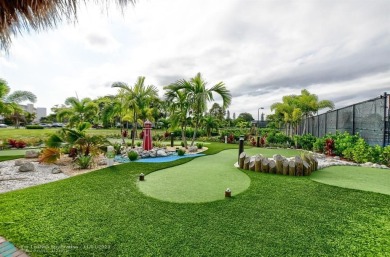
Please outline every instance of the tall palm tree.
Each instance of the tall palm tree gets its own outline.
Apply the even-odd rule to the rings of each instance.
[[[335,107],[333,102],[329,100],[323,100],[319,101],[318,96],[315,94],[311,94],[308,90],[304,89],[302,90],[301,91],[301,95],[298,96],[298,99],[297,104],[301,110],[303,115],[305,116],[304,123],[303,133],[307,132],[306,131],[306,126],[307,118],[312,116],[316,114],[319,110],[323,109],[328,108],[332,110]]]
[[[150,105],[154,99],[158,98],[158,92],[157,88],[153,85],[145,85],[145,77],[142,76],[138,77],[136,82],[133,86],[129,86],[125,83],[121,82],[117,82],[113,83],[112,87],[121,89],[119,93],[124,95],[125,99],[124,103],[125,103],[127,109],[132,113],[133,129],[132,146],[135,146],[135,138],[137,134],[137,130],[139,114],[144,118],[148,115],[144,114],[146,109],[150,108]]]
[[[89,98],[84,98],[80,100],[76,97],[70,97],[65,100],[65,104],[70,107],[60,110],[57,114],[57,118],[62,121],[64,118],[68,118],[70,127],[72,127],[80,123],[87,122],[92,122],[98,111],[98,105]]]
[[[28,91],[24,91],[18,90],[10,94],[9,95],[10,89],[6,80],[0,78],[0,114],[7,115],[13,115],[15,119],[17,129],[19,126],[19,122],[21,115],[23,112],[19,105],[21,102],[28,101],[35,103],[37,98],[32,92]]]
[[[61,21],[65,19],[69,21],[77,21],[77,14],[80,3],[87,2],[83,0],[23,0],[0,0],[0,49],[8,49],[12,36],[22,32],[23,27],[28,31],[31,29],[36,30],[40,30],[54,27]],[[107,0],[107,3],[114,2],[122,7],[129,3],[135,3],[135,0]]]
[[[294,134],[294,130],[296,130],[296,127],[301,118],[302,114],[302,112],[300,108],[298,108],[298,96],[294,95],[286,95],[288,96],[284,96],[283,95],[282,102],[275,103],[271,105],[271,110],[274,111],[275,109],[275,116],[285,124],[286,128],[286,134],[291,136]]]
[[[180,126],[181,129],[182,139],[185,148],[187,148],[186,130],[189,123],[189,119],[190,104],[187,98],[187,93],[184,88],[190,86],[188,81],[183,79],[177,81],[173,83],[168,86],[164,87],[165,93],[165,99],[169,106],[170,115],[169,117],[171,121],[173,127]]]
[[[187,86],[184,87],[188,95],[188,99],[191,105],[193,115],[194,129],[193,140],[192,138],[191,146],[193,146],[195,141],[196,136],[201,120],[203,113],[207,111],[207,103],[214,100],[213,93],[217,94],[221,97],[223,102],[222,106],[225,110],[230,105],[232,97],[229,90],[225,86],[223,82],[220,82],[208,89],[206,87],[207,83],[202,77],[201,73],[198,73],[195,77],[191,78]]]

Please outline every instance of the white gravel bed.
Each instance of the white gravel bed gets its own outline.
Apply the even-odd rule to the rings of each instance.
[[[10,191],[21,189],[33,186],[51,182],[63,179],[70,177],[64,173],[52,174],[51,170],[58,165],[52,165],[40,164],[37,162],[31,161],[35,167],[35,171],[25,172],[19,172],[19,166],[15,166],[15,160],[6,161],[0,162],[0,193],[4,193]]]

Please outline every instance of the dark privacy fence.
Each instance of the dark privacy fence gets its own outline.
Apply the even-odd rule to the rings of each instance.
[[[368,144],[385,146],[390,144],[389,108],[390,96],[386,92],[384,94],[374,99],[372,99],[349,106],[335,110],[316,116],[308,118],[303,120],[298,127],[298,133],[300,135],[309,133],[317,137],[321,137],[328,133],[334,134],[337,131],[342,132],[346,131],[352,134],[358,133],[365,139]],[[304,132],[305,121],[306,119],[306,128]]]

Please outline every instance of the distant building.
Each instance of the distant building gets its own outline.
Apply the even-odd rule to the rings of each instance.
[[[34,118],[33,122],[38,123],[42,117],[46,117],[47,115],[47,109],[44,107],[39,107],[35,108],[33,104],[29,104],[25,105],[20,105],[21,109],[22,108],[26,111],[30,113],[35,113],[36,115],[35,120]]]

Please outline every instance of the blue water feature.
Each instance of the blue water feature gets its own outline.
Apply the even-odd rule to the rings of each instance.
[[[133,162],[152,163],[156,163],[169,162],[184,158],[194,158],[206,155],[204,154],[199,153],[197,154],[189,154],[181,156],[176,155],[178,154],[171,155],[164,157],[152,157],[139,159]],[[114,161],[116,162],[123,163],[127,163],[131,161],[126,157],[123,157],[119,155],[116,155]]]

